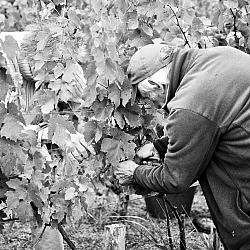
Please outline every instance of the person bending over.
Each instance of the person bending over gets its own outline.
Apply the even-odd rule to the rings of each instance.
[[[169,114],[166,124],[161,124],[166,127],[166,136],[144,146],[138,151],[137,157],[143,159],[158,153],[163,162],[160,166],[141,165],[131,160],[120,163],[114,172],[122,185],[131,185],[135,183],[144,189],[169,194],[176,194],[187,190],[191,184],[198,180],[205,196],[214,223],[226,250],[250,250],[250,244],[250,56],[232,47],[217,47],[206,49],[183,49],[171,47],[165,44],[150,44],[143,47],[132,56],[127,71],[129,79],[134,89],[134,93],[139,92],[141,97],[150,99]]]

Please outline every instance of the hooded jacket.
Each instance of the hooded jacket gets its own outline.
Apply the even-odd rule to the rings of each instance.
[[[231,250],[250,250],[250,244],[250,56],[245,53],[231,47],[216,47],[207,49],[181,49],[175,52],[173,59],[170,84],[166,104],[164,108],[169,114],[166,126],[166,136],[154,142],[154,144],[160,155],[164,155],[164,163],[161,167],[143,166],[137,167],[134,173],[136,183],[147,189],[159,192],[170,193],[184,192],[194,181],[199,180],[201,186],[209,207],[211,215],[226,249]]]

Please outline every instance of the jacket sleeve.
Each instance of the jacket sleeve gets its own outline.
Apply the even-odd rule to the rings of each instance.
[[[158,150],[164,151],[164,146],[166,147],[165,151],[164,164],[156,167],[141,165],[137,167],[134,173],[135,182],[144,188],[147,189],[158,192],[173,193],[178,193],[187,189],[192,183],[196,181],[205,169],[210,161],[216,146],[219,139],[220,131],[217,125],[212,121],[201,115],[189,110],[179,109],[175,109],[170,114],[168,118],[166,127],[167,137],[162,139],[155,144]]]

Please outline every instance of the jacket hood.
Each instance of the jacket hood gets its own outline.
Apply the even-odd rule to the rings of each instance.
[[[198,49],[176,49],[173,54],[172,65],[170,71],[170,82],[169,87],[167,92],[166,101],[162,108],[168,112],[167,105],[174,97],[177,90],[179,86],[181,81],[188,70],[194,57],[195,57],[198,52]]]

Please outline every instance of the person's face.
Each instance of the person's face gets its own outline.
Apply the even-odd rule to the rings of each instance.
[[[159,108],[163,106],[165,102],[166,98],[166,95],[169,83],[169,76],[168,78],[169,70],[169,66],[163,68],[158,71],[153,75],[147,78],[138,84],[138,90],[143,98],[147,98],[154,102],[154,103],[158,109]]]

